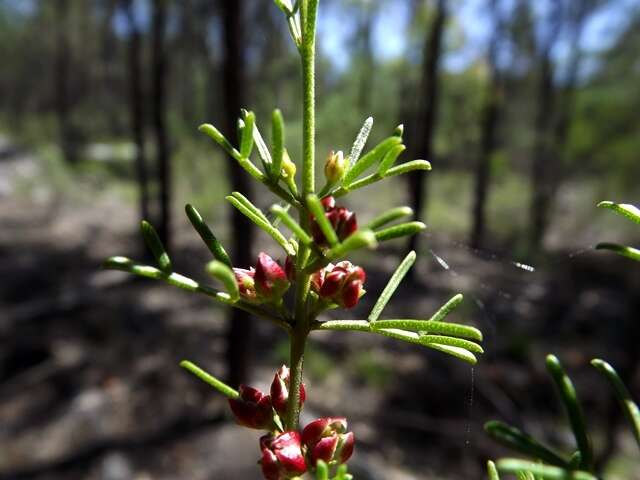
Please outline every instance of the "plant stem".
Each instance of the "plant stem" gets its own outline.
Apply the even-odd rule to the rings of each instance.
[[[300,50],[302,69],[303,99],[303,141],[302,198],[315,191],[315,42],[317,9],[319,0],[301,0],[300,9],[302,36],[302,44]],[[295,323],[290,334],[290,383],[285,426],[287,430],[297,430],[299,425],[300,406],[300,387],[302,383],[304,354],[306,340],[309,333],[312,320],[308,315],[307,302],[310,284],[310,275],[302,273],[310,253],[309,247],[301,244],[296,259],[297,282],[295,304]],[[309,215],[305,208],[299,208],[301,227],[310,234],[310,222]]]

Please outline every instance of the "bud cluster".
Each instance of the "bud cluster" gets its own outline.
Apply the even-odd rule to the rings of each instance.
[[[281,417],[285,416],[289,395],[290,373],[289,368],[284,365],[276,372],[268,395],[257,389],[244,385],[240,385],[238,398],[229,399],[230,407],[238,424],[245,427],[268,431],[259,441],[261,453],[260,465],[266,480],[285,480],[305,473],[309,468],[314,469],[319,459],[330,465],[346,463],[353,453],[355,440],[354,434],[347,431],[347,420],[342,417],[330,417],[317,419],[307,425],[302,431],[283,431]],[[306,398],[305,387],[300,385],[300,401],[301,407]]]
[[[334,197],[328,196],[320,200],[325,211],[325,215],[336,233],[339,240],[343,241],[357,230],[357,221],[355,213],[342,206],[337,206]],[[328,246],[328,241],[314,218],[312,218],[311,229],[314,241],[320,246]]]

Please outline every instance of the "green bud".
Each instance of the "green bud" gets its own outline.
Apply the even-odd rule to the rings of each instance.
[[[341,180],[344,176],[346,169],[346,162],[343,155],[343,151],[334,152],[332,151],[327,158],[324,169],[325,175],[329,183],[333,184]]]

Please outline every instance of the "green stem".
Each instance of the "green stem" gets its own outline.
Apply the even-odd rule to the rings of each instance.
[[[304,356],[306,341],[309,331],[306,325],[301,324],[296,326],[292,332],[290,338],[290,384],[285,426],[286,430],[298,430],[301,407],[300,400],[300,388],[302,384]]]
[[[315,190],[315,63],[315,45],[316,17],[318,5],[318,0],[301,0],[301,15],[303,34],[303,42],[301,50],[303,91],[303,155],[302,192],[304,197]]]

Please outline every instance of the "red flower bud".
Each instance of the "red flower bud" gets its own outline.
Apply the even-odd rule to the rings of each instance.
[[[296,273],[295,268],[295,257],[290,256],[289,254],[286,258],[285,263],[285,267],[284,267],[287,278],[290,282],[296,281],[295,280]]]
[[[342,241],[352,234],[357,230],[357,221],[355,213],[343,207],[336,206],[334,197],[329,196],[322,199],[321,202],[325,210],[325,215],[334,229],[339,240]],[[311,229],[313,238],[316,243],[323,246],[327,246],[327,241],[316,221],[312,218]]]
[[[355,438],[353,432],[347,432],[347,420],[343,417],[328,417],[318,419],[312,422],[305,427],[302,433],[302,442],[307,448],[307,454],[311,465],[315,466],[318,460],[322,460],[328,463],[332,461],[339,463],[345,463],[352,455],[354,448]]]
[[[255,287],[255,283],[254,278],[255,274],[255,270],[251,267],[249,270],[240,268],[233,268],[233,272],[235,276],[236,281],[238,285],[240,295],[244,299],[252,302],[257,301],[257,295]]]
[[[262,457],[260,461],[263,474],[266,480],[284,480],[304,473],[307,468],[305,459],[302,453],[300,435],[297,431],[288,431],[280,434],[276,436],[268,435],[261,437],[260,442]]]
[[[249,428],[260,429],[267,429],[272,425],[273,414],[270,396],[254,388],[242,384],[239,389],[239,398],[235,399],[229,399],[229,404],[238,424]]]
[[[290,375],[290,369],[284,364],[276,373],[272,382],[270,391],[272,400],[273,407],[280,416],[284,416],[286,413],[288,399],[289,395]],[[306,399],[306,393],[304,384],[300,384],[300,405],[302,406]]]
[[[285,272],[280,265],[267,254],[260,252],[255,272],[255,287],[258,295],[262,300],[271,301],[281,298],[290,285]]]
[[[334,302],[345,308],[352,308],[358,303],[359,299],[364,293],[363,284],[366,277],[364,270],[360,267],[354,265],[347,261],[342,261],[335,265],[330,264],[322,270],[312,275],[312,288],[315,288],[314,283],[314,275],[319,285],[317,291],[320,297]]]

